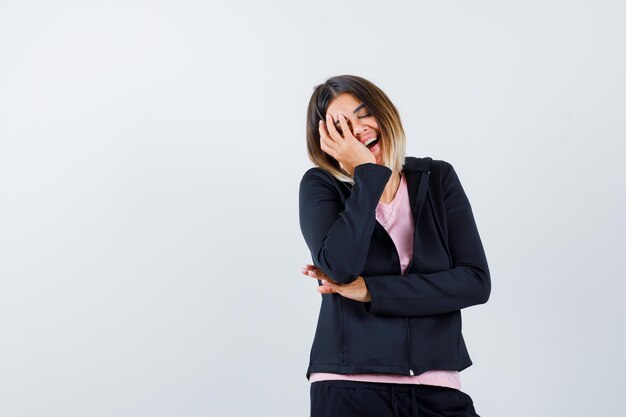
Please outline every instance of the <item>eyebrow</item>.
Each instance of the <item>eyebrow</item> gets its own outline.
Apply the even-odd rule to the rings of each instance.
[[[365,103],[361,103],[360,105],[356,107],[353,111],[353,114],[357,113],[361,108],[365,107]],[[336,125],[339,125],[340,123],[341,122],[337,121],[333,123]]]
[[[354,113],[358,112],[361,108],[365,106],[365,103],[362,103],[354,109],[353,112]]]

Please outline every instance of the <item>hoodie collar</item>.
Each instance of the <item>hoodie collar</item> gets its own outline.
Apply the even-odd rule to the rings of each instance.
[[[405,156],[405,162],[403,166],[403,172],[412,172],[429,171],[429,162],[433,159],[429,157],[420,158],[409,156]]]

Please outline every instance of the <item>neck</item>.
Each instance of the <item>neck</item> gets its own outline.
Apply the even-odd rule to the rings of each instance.
[[[390,203],[394,199],[398,189],[401,179],[401,173],[395,171],[390,178],[385,188],[381,197],[381,201],[386,204]]]

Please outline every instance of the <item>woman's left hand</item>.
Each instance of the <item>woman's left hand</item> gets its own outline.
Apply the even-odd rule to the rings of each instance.
[[[317,287],[317,291],[322,294],[337,293],[345,297],[356,301],[367,302],[371,302],[371,296],[362,276],[358,276],[357,279],[349,284],[340,284],[335,282],[327,275],[314,265],[309,264],[305,264],[305,267],[301,269],[302,273],[313,278],[322,280],[323,285]]]

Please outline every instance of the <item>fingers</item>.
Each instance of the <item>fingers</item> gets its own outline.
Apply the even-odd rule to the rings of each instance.
[[[344,115],[341,112],[339,115],[339,120],[343,135],[346,140],[349,137],[353,137],[350,127],[348,125],[347,120]]]
[[[324,273],[318,267],[312,264],[304,264],[306,265],[302,268],[301,269],[302,271],[311,270],[316,271],[322,273]]]
[[[317,280],[317,279],[321,280],[323,285],[317,286],[316,290],[322,294],[338,293],[338,284],[331,280],[326,274],[322,272],[316,267],[314,265],[306,264],[305,268],[301,268],[301,272],[305,275],[309,276]]]
[[[325,152],[330,155],[337,160],[337,153],[336,144],[329,135],[324,122],[321,119],[319,124],[320,144],[320,148]]]
[[[326,274],[319,269],[315,266],[310,264],[305,264],[305,267],[301,268],[301,273],[310,277],[331,283],[334,285],[339,285]]]
[[[325,286],[334,290],[336,290],[338,286],[339,285],[335,283],[330,280],[326,279],[321,279],[323,286]]]
[[[338,292],[334,289],[333,288],[322,285],[317,287],[317,291],[322,294],[326,294],[334,293]]]
[[[310,269],[317,270],[319,271],[320,269],[316,266],[313,264],[308,264],[308,263],[301,269],[305,270],[303,269]]]
[[[328,114],[327,113],[326,121],[325,125],[329,133],[330,138],[335,141],[343,141],[344,139],[341,135],[336,129],[332,115]]]
[[[323,275],[323,272],[319,271],[315,266],[309,264],[305,264],[307,265],[301,269],[301,273],[308,276],[317,277],[319,273],[319,275]]]
[[[305,268],[301,269],[302,274],[309,276],[316,279],[324,280],[328,280],[330,281],[329,277],[324,273],[316,269],[303,269]]]
[[[350,294],[355,294],[355,286],[357,287],[362,284],[358,281],[363,281],[363,277],[359,275],[353,283],[349,284],[341,284],[334,281],[318,268],[314,265],[310,264],[305,264],[305,267],[301,268],[301,272],[305,275],[310,276],[315,279],[320,280],[322,284],[316,287],[316,291],[322,294],[327,294],[336,293],[348,298],[352,298],[356,300],[363,301],[362,297],[357,299],[354,295],[350,296]],[[365,287],[366,297],[365,301],[370,301],[371,297]]]

